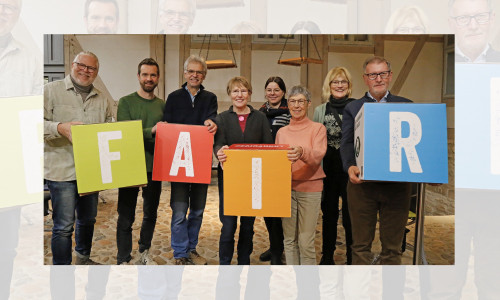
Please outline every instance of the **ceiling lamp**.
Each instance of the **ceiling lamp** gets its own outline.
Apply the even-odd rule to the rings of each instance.
[[[299,34],[300,42],[299,43],[300,55],[300,56],[295,58],[285,59],[281,59],[282,55],[285,50],[287,43],[288,40],[291,35],[287,35],[284,45],[279,58],[278,60],[278,64],[288,65],[295,66],[300,66],[303,64],[315,63],[316,64],[323,64],[323,60],[322,60],[316,45],[314,41],[314,39],[311,35],[307,35],[307,39],[311,38],[318,57],[320,59],[308,57],[303,56],[302,51],[302,40]]]
[[[217,69],[232,68],[236,68],[237,66],[233,48],[229,35],[226,35],[226,41],[228,45],[228,56],[232,56],[232,60],[219,59],[213,60],[208,60],[209,51],[210,49],[211,39],[211,35],[209,35],[209,38],[207,48],[207,52],[205,58],[206,63],[208,69]],[[201,58],[201,54],[205,42],[206,34],[203,39],[202,45],[200,49],[199,55]]]

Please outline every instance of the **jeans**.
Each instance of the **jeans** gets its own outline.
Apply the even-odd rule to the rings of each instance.
[[[117,212],[118,210],[117,233],[116,231],[118,253],[117,254],[117,263],[126,262],[131,261],[132,241],[132,225],[135,219],[135,212],[139,190],[139,187],[130,187],[128,188],[119,188]],[[161,191],[161,181],[152,181],[152,172],[148,172],[147,175],[148,182],[147,186],[142,188],[143,206],[143,218],[140,232],[139,247],[139,252],[143,252],[151,247],[151,243],[156,223],[158,209]]]
[[[219,261],[220,265],[230,265],[234,251],[234,244],[235,242],[234,237],[237,226],[237,216],[228,216],[224,215],[223,179],[223,172],[219,165],[218,172],[218,176],[219,198],[220,202],[219,209],[219,218],[222,224],[219,246]],[[253,250],[253,235],[254,233],[253,228],[255,217],[248,217],[242,216],[240,219],[240,228],[237,248],[238,258],[237,256],[238,265],[250,265],[250,256]]]
[[[171,246],[174,252],[174,258],[188,257],[190,251],[195,250],[198,243],[198,237],[202,222],[206,201],[208,186],[207,184],[187,183],[171,182],[171,198],[170,205],[172,209],[171,232]],[[188,209],[189,207],[189,214],[186,219]]]
[[[84,256],[89,257],[91,252],[94,225],[96,221],[98,198],[98,193],[95,193],[83,196],[79,196],[77,189],[77,181],[47,181],[48,186],[51,196],[53,211],[53,224],[51,245],[54,265],[67,265],[71,264],[72,258],[72,239],[73,225],[75,222],[75,212],[76,210],[75,251]]]

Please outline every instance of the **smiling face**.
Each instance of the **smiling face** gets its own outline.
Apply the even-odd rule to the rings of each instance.
[[[88,33],[93,34],[113,34],[117,32],[118,27],[117,8],[114,3],[108,2],[104,2],[94,1],[89,4],[88,11],[88,15],[85,21]]]
[[[460,50],[462,50],[465,54],[470,55],[473,53],[479,54],[485,48],[489,38],[490,30],[493,26],[495,14],[492,11],[490,14],[490,9],[486,0],[458,0],[454,3],[450,13],[449,24],[455,35],[456,42]],[[486,16],[487,22],[480,21],[484,24],[479,24],[476,18],[470,18],[470,22],[468,24],[460,25],[457,22],[459,16],[477,16],[484,13],[489,13],[489,19]]]
[[[310,105],[310,101],[308,101],[304,95],[300,94],[295,94],[297,95],[290,96],[288,99],[288,104],[291,116],[295,121],[298,121],[303,119],[306,117],[308,109]]]
[[[236,110],[244,110],[247,106],[248,101],[250,98],[251,93],[247,88],[240,84],[235,84],[231,87],[230,91],[230,95],[233,106]]]
[[[370,80],[367,75],[363,75],[364,81],[367,86],[368,86],[370,94],[375,98],[379,100],[384,96],[389,89],[389,86],[392,79],[392,72],[390,72],[387,78],[383,79],[379,74],[374,80]],[[365,74],[378,73],[390,71],[386,63],[384,62],[372,62],[367,65],[365,69]]]
[[[333,98],[337,99],[341,99],[345,97],[347,95],[348,91],[349,83],[347,79],[343,76],[337,75],[330,83],[330,91]]]
[[[271,106],[279,106],[284,95],[284,92],[279,86],[276,82],[271,82],[266,86],[265,93],[265,97],[269,102]]]
[[[189,4],[185,1],[171,0],[166,0],[164,6],[160,12],[160,22],[163,28],[165,34],[185,34],[193,22],[193,16],[191,12]]]
[[[96,77],[98,73],[98,68],[97,61],[93,56],[82,54],[77,57],[75,62],[72,63],[70,75],[76,83],[82,86],[88,86],[92,84]],[[96,69],[97,70],[93,71],[88,68],[82,68],[78,66],[77,62]]]
[[[202,64],[197,62],[190,62],[187,67],[187,70],[184,71],[184,77],[187,83],[189,89],[199,89],[205,78],[205,72],[204,72]]]
[[[151,92],[155,89],[158,84],[159,76],[157,67],[154,65],[149,65],[143,64],[145,65],[142,65],[140,70],[140,74],[137,75],[141,88],[144,92],[150,93]]]

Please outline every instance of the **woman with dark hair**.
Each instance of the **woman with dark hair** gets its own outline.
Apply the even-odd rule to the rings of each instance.
[[[232,105],[228,110],[217,115],[216,119],[216,123],[218,127],[214,142],[214,150],[220,163],[218,169],[219,201],[219,217],[222,224],[219,246],[219,263],[222,265],[230,265],[233,256],[235,239],[234,238],[237,226],[238,217],[224,214],[223,172],[222,165],[227,159],[224,150],[229,148],[230,145],[243,143],[248,144],[272,144],[273,141],[267,119],[263,113],[253,109],[248,103],[252,92],[252,86],[245,77],[234,77],[227,83],[227,94],[231,97]],[[239,234],[237,250],[237,259],[238,265],[250,265],[250,255],[253,250],[253,229],[255,217],[241,216],[240,219]]]
[[[273,76],[268,79],[265,84],[265,97],[267,101],[263,104],[259,110],[265,114],[269,122],[271,129],[271,133],[274,141],[277,133],[280,128],[289,124],[290,116],[286,98],[285,100],[286,87],[282,77]],[[271,217],[264,217],[265,223],[269,234],[270,248],[260,255],[260,261],[269,261],[270,259],[272,265],[278,265],[282,264],[281,258],[284,250],[283,241],[283,232],[281,218]]]
[[[323,169],[326,175],[324,182],[324,187],[322,195],[321,207],[323,214],[322,234],[323,238],[322,250],[323,254],[321,259],[320,264],[325,265],[330,265],[334,264],[334,252],[336,248],[337,230],[337,226],[339,215],[339,197],[342,197],[342,221],[345,232],[347,257],[347,264],[351,264],[352,260],[352,254],[351,250],[352,240],[352,235],[351,224],[349,215],[346,189],[348,176],[343,170],[339,147],[340,147],[341,132],[343,108],[354,99],[350,98],[352,91],[352,82],[350,73],[345,67],[335,67],[328,72],[323,84],[322,101],[323,103],[315,109],[313,121],[323,124],[327,130],[327,151],[323,161]]]

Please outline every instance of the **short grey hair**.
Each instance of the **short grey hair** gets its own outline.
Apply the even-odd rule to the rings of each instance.
[[[290,98],[296,95],[303,95],[306,99],[307,101],[311,101],[311,94],[309,90],[306,87],[299,85],[292,87],[289,92],[288,98]]]
[[[193,62],[198,63],[202,65],[203,71],[206,75],[207,71],[207,65],[204,58],[194,54],[193,54],[189,56],[184,63],[184,72],[187,72],[188,65]]]
[[[367,65],[371,63],[386,63],[387,66],[389,71],[391,71],[391,66],[390,62],[386,59],[382,57],[378,56],[371,56],[373,57],[368,57],[365,61],[363,65],[363,72],[365,72]]]
[[[451,12],[453,8],[454,3],[457,2],[457,0],[449,0],[448,6],[449,14],[450,16],[451,14]],[[487,2],[488,7],[491,12],[492,9],[491,0],[483,0]],[[463,0],[458,0],[458,1],[462,1]]]
[[[79,57],[82,55],[85,55],[93,57],[96,61],[97,65],[97,69],[99,69],[99,60],[98,58],[93,52],[89,51],[82,51],[76,55],[73,61],[73,62],[77,62]]]
[[[177,2],[183,2],[188,4],[190,13],[192,18],[194,19],[196,12],[197,7],[196,0],[160,0],[159,3],[159,11],[163,10],[164,7],[166,3]]]

